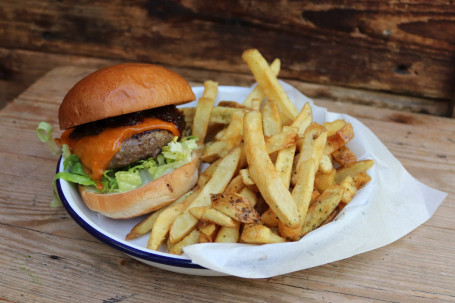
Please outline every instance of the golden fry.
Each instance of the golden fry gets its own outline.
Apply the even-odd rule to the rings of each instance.
[[[354,138],[354,133],[352,125],[349,123],[347,123],[333,135],[327,138],[327,144],[325,148],[325,152],[326,154],[330,154],[339,149],[343,146],[347,144],[348,142]]]
[[[218,83],[210,80],[208,80],[204,82],[204,86],[203,97],[205,98],[209,98],[215,100],[218,92]]]
[[[241,154],[241,150],[240,147],[235,147],[229,154],[222,158],[214,170],[210,179],[197,193],[185,212],[178,216],[172,225],[170,230],[169,239],[169,243],[175,243],[179,241],[195,228],[197,224],[197,219],[188,212],[189,207],[190,208],[201,206],[211,206],[210,194],[223,192],[229,183],[237,169]]]
[[[249,167],[249,171],[251,176],[265,200],[270,207],[277,215],[283,223],[291,227],[297,227],[300,223],[298,212],[294,201],[289,191],[284,185],[273,164],[269,156],[267,151],[262,129],[262,116],[260,112],[254,111],[246,114],[244,122],[244,140],[246,157]]]
[[[277,227],[279,222],[278,218],[273,211],[269,208],[264,212],[262,213],[261,218],[262,223],[266,226],[271,228],[272,227]]]
[[[313,124],[307,128],[303,138],[299,143],[299,148],[300,152],[296,170],[297,170],[297,182],[292,191],[292,195],[298,208],[299,214],[302,220],[305,218],[309,207],[314,186],[315,175],[319,165],[321,157],[324,151],[324,147],[327,139],[327,131],[321,126],[317,124]]]
[[[262,109],[264,136],[268,137],[272,136],[281,132],[282,126],[279,109],[276,103],[277,102],[271,101],[273,100],[268,100],[264,105]]]
[[[192,231],[180,241],[174,244],[170,243],[169,239],[167,244],[169,253],[178,255],[182,255],[183,253],[183,247],[198,243],[199,237],[200,232],[196,229]]]
[[[265,97],[265,95],[263,91],[260,86],[256,86],[244,101],[243,104],[244,105],[248,107],[252,107],[252,100],[255,99],[262,101]],[[280,59],[275,59],[270,66],[273,75],[276,77],[278,76],[280,69],[281,63]]]
[[[332,153],[333,160],[341,166],[346,166],[352,163],[353,163],[357,162],[357,158],[355,154],[346,146],[342,146],[342,147]]]
[[[255,207],[258,201],[258,198],[255,192],[250,189],[246,187],[244,187],[238,194],[248,200],[252,207]]]
[[[201,158],[205,162],[212,162],[221,157],[223,157],[234,147],[240,144],[243,134],[243,125],[244,111],[238,111],[233,113],[231,117],[231,121],[224,134],[220,141],[214,143],[210,145],[205,149],[204,153]]]
[[[302,231],[303,235],[319,227],[330,215],[335,209],[340,202],[344,191],[343,187],[336,184],[326,190],[322,193],[314,204],[312,204],[307,213],[306,219]]]
[[[286,94],[284,90],[271,70],[267,62],[257,49],[249,49],[243,53],[242,58],[247,63],[257,82],[268,98],[277,102],[280,109],[280,113],[282,118],[283,124],[288,124],[293,121],[294,121],[298,114],[298,112],[294,105]]]
[[[227,227],[220,227],[215,239],[215,242],[222,243],[237,243],[239,239],[240,229],[241,222],[235,221],[235,227],[231,228]]]
[[[287,240],[281,237],[274,233],[267,227],[263,225],[257,224],[245,224],[241,236],[241,240],[246,243],[258,244],[277,243],[285,242]]]
[[[336,133],[346,125],[346,121],[341,119],[338,119],[331,122],[326,122],[321,125],[324,126],[326,128],[328,137],[335,135]]]
[[[272,136],[267,138],[265,141],[267,153],[270,154],[279,151],[296,143],[296,137],[298,130],[296,127],[289,126],[285,126],[284,128],[283,126],[283,131]]]
[[[260,217],[256,210],[253,207],[248,200],[238,194],[232,193],[220,193],[222,194],[211,195],[212,205],[215,209],[237,221],[244,223],[260,223]]]
[[[362,160],[364,161],[359,161],[351,164],[342,168],[337,169],[337,171],[336,180],[338,184],[342,182],[346,176],[348,176],[355,177],[358,173],[362,172],[366,172],[367,170],[373,166],[374,162],[373,160]]]
[[[154,250],[158,250],[161,245],[165,240],[169,232],[170,228],[174,221],[176,217],[182,213],[185,208],[185,204],[179,203],[165,209],[158,217],[154,225],[149,239],[147,244],[147,248]]]
[[[202,206],[200,207],[194,207],[189,209],[189,213],[192,215],[197,219],[203,222],[207,222],[216,224],[222,226],[231,227],[231,228],[235,226],[234,221],[233,219],[221,212],[213,208],[211,208],[206,206]]]
[[[199,140],[198,141],[199,144],[203,144],[207,131],[210,119],[212,108],[214,103],[214,99],[210,98],[203,97],[199,99],[196,109],[192,126],[192,135],[197,136]]]

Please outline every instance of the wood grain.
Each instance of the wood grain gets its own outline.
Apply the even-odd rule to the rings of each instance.
[[[282,59],[282,77],[316,83],[389,92],[448,101],[452,96],[455,79],[455,6],[449,1],[443,0],[391,1],[294,1],[266,2],[257,0],[245,1],[204,1],[200,0],[150,1],[101,1],[73,3],[65,1],[1,1],[0,6],[0,47],[7,50],[39,52],[41,54],[29,60],[38,60],[50,54],[67,54],[82,57],[93,57],[113,60],[154,62],[169,65],[211,70],[247,73],[247,69],[239,57],[246,48],[258,48],[269,61],[277,57]],[[27,67],[13,54],[0,61],[0,78],[4,81],[15,77],[27,79]],[[32,66],[40,65],[34,61]]]
[[[455,120],[386,109],[373,109],[362,105],[336,103],[320,99],[315,100],[316,104],[355,116],[375,132],[390,150],[417,179],[430,186],[446,191],[449,195],[432,218],[414,231],[392,244],[348,259],[302,271],[267,279],[250,280],[232,277],[207,278],[176,274],[144,265],[99,242],[79,227],[62,208],[48,208],[52,195],[50,184],[55,171],[56,158],[49,155],[45,146],[36,139],[34,130],[39,121],[46,120],[57,126],[56,113],[62,97],[71,86],[91,69],[79,67],[62,67],[48,73],[0,112],[0,241],[0,301],[11,302],[274,302],[453,302],[455,298],[455,224],[453,218],[455,214]],[[194,69],[191,76],[201,82],[205,80],[206,72]],[[250,85],[250,79],[246,79],[242,85]]]
[[[0,109],[39,78],[51,69],[67,65],[98,68],[120,62],[115,60],[93,58],[80,56],[69,56],[31,51],[0,49],[0,60],[5,62],[5,72],[9,75],[7,79],[0,77]],[[424,113],[432,115],[443,116],[448,115],[448,102],[443,100],[394,94],[369,90],[354,89],[333,85],[304,82],[285,78],[281,76],[279,77],[294,85],[302,91],[309,97],[324,100],[345,103],[361,104],[370,106],[395,109],[406,112]],[[218,71],[199,69],[197,75],[205,79],[219,79],[226,85],[251,85],[255,82],[251,75],[228,72],[221,73]],[[201,80],[194,77],[194,69],[184,67],[167,65],[172,69],[181,74],[193,84],[201,84]]]

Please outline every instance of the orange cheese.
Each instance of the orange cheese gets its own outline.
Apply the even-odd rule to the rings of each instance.
[[[60,142],[69,146],[71,152],[77,155],[89,174],[90,178],[97,182],[99,189],[103,189],[101,183],[99,182],[110,161],[120,149],[123,141],[137,134],[154,129],[161,129],[171,131],[175,137],[181,135],[174,123],[164,121],[154,118],[145,118],[142,122],[136,125],[130,126],[124,126],[113,128],[107,128],[97,135],[87,136],[75,139],[69,137],[73,129],[66,130],[60,138]]]

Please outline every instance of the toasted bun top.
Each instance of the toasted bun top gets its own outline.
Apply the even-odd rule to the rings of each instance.
[[[190,86],[183,77],[163,67],[151,64],[131,63],[124,63],[101,69],[87,76],[78,82],[66,95],[59,109],[59,123],[62,130],[77,126],[82,124],[120,115],[158,107],[173,104],[181,104],[195,100],[195,96]]]

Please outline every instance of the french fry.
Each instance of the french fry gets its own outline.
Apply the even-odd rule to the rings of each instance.
[[[320,192],[322,192],[331,186],[335,184],[336,184],[336,171],[337,170],[333,169],[332,170],[329,174],[321,173],[320,172],[316,173],[315,178],[314,184],[316,189]]]
[[[211,206],[210,194],[212,193],[216,194],[224,191],[226,187],[229,183],[237,169],[241,154],[241,150],[240,147],[235,147],[229,154],[222,158],[214,170],[210,179],[198,192],[191,203],[185,211],[177,217],[171,227],[169,235],[169,243],[175,243],[179,241],[194,229],[197,223],[197,219],[188,212],[189,207],[190,208],[201,206]]]
[[[271,229],[263,225],[257,224],[245,224],[241,236],[241,240],[246,243],[257,244],[279,243],[287,241],[286,239],[279,236],[271,231]]]
[[[237,193],[241,191],[245,186],[245,185],[243,182],[242,177],[241,175],[237,175],[237,176],[233,178],[226,188],[225,191],[227,193]]]
[[[268,137],[272,136],[281,132],[282,126],[279,109],[276,103],[272,100],[267,100],[262,108],[263,124],[264,135]]]
[[[154,250],[158,250],[159,248],[164,242],[172,224],[177,216],[181,214],[185,208],[185,204],[179,203],[165,209],[158,217],[154,225],[149,239],[147,244],[147,248]]]
[[[196,229],[194,229],[186,236],[180,241],[177,243],[171,243],[170,244],[169,239],[167,244],[169,253],[177,255],[182,255],[183,253],[183,247],[198,243],[199,237],[200,232]]]
[[[218,227],[216,224],[212,223],[208,223],[200,221],[198,224],[197,228],[200,232],[201,233],[209,237],[213,237],[216,232],[218,228]]]
[[[265,95],[261,88],[258,86],[256,86],[244,101],[243,104],[244,105],[248,107],[252,107],[252,100],[255,99],[262,101],[265,97]],[[270,66],[273,75],[276,77],[278,76],[280,69],[281,63],[280,59],[275,59]]]
[[[282,180],[285,187],[289,189],[290,186],[292,170],[293,166],[293,162],[296,149],[296,144],[293,144],[288,147],[280,150],[277,155],[277,158],[275,162],[275,167],[279,175]]]
[[[353,126],[349,123],[347,123],[333,135],[327,138],[327,144],[325,148],[325,152],[326,154],[330,154],[339,149],[353,139],[354,135]]]
[[[327,224],[333,221],[336,217],[341,211],[344,207],[344,203],[342,202],[340,202],[333,212],[328,216],[326,220],[324,220],[322,224],[320,226],[326,225]]]
[[[198,102],[196,109],[192,126],[192,135],[199,137],[198,143],[203,144],[207,131],[210,119],[212,108],[214,103],[214,99],[205,97],[201,97]]]
[[[246,187],[244,187],[238,194],[248,200],[252,207],[255,207],[258,201],[258,198],[255,192],[250,189]]]
[[[221,159],[218,159],[218,160],[210,164],[199,176],[197,183],[197,185],[201,187],[205,185],[210,179],[212,177],[213,173],[216,169],[218,166]]]
[[[263,224],[264,225],[271,228],[272,227],[277,227],[279,222],[278,218],[273,211],[270,208],[261,214],[261,220]]]
[[[321,159],[319,165],[318,171],[322,173],[329,174],[333,169],[333,164],[332,159],[330,154],[323,153],[321,156]]]
[[[224,134],[220,141],[214,143],[206,148],[201,158],[205,162],[212,162],[219,158],[224,156],[234,147],[240,144],[243,134],[243,125],[244,111],[238,111],[233,113],[232,112],[231,121]]]
[[[240,229],[241,222],[235,221],[235,227],[231,228],[227,227],[220,227],[215,239],[215,242],[222,243],[237,243],[239,239]]]
[[[315,201],[319,198],[320,194],[320,192],[316,189],[314,189],[311,197],[310,204],[310,205],[314,203],[315,203]]]
[[[230,227],[231,228],[235,226],[234,221],[233,219],[221,212],[213,208],[211,208],[206,206],[202,206],[200,207],[194,207],[189,209],[189,213],[195,217],[197,219],[203,222],[207,222],[216,224],[222,226]]]
[[[221,129],[214,137],[216,141],[220,141],[223,137],[226,131],[226,128]]]
[[[204,82],[204,86],[203,97],[205,98],[209,98],[215,100],[218,92],[218,83],[210,80],[208,80]]]
[[[338,119],[331,122],[326,122],[321,125],[324,126],[326,128],[328,137],[335,135],[336,133],[346,125],[346,121],[341,119]]]
[[[220,101],[218,104],[218,106],[223,107],[228,107],[240,109],[247,110],[249,111],[253,109],[252,108],[239,103],[234,101]]]
[[[292,123],[291,126],[299,128],[298,132],[299,136],[304,134],[306,129],[311,125],[313,118],[312,114],[312,110],[309,104],[310,103],[305,103],[305,104],[300,112],[296,118]]]
[[[374,162],[373,160],[362,160],[364,161],[359,161],[351,164],[347,166],[337,169],[336,178],[337,183],[340,184],[344,179],[347,176],[355,177],[358,173],[362,172],[366,172],[367,170],[373,166]]]
[[[197,242],[198,243],[209,243],[213,242],[211,238],[208,236],[204,234],[199,231],[199,238]]]
[[[187,197],[193,193],[193,191],[190,191],[178,199],[173,202],[169,205],[159,210],[154,212],[147,217],[147,218],[135,225],[128,235],[126,236],[126,240],[132,240],[138,238],[143,235],[150,232],[152,229],[156,220],[161,213],[167,208],[175,204],[182,203]]]
[[[359,189],[361,188],[372,179],[371,178],[365,171],[364,171],[357,173],[353,178],[357,189]]]
[[[261,102],[263,102],[259,99],[252,99],[251,104],[252,107],[251,108],[256,111],[259,111],[260,110]]]
[[[243,197],[237,194],[233,193],[223,193],[221,194],[211,195],[212,205],[215,209],[226,215],[233,219],[242,223],[260,223],[260,216],[250,203],[250,202]]]
[[[350,202],[357,191],[357,188],[353,177],[349,176],[348,176],[339,184],[344,188],[344,192],[342,197],[341,200],[343,203],[347,204]]]
[[[291,241],[295,241],[299,240],[302,236],[302,229],[301,227],[295,228],[291,228],[285,225],[280,221],[279,220],[277,225],[278,229],[278,234],[282,237],[287,239]]]
[[[340,202],[343,194],[344,188],[336,184],[331,187],[322,193],[314,204],[312,204],[307,213],[306,219],[302,231],[303,235],[304,235],[320,226],[330,215],[335,209]]]
[[[154,212],[147,216],[147,218],[141,221],[133,227],[131,231],[126,235],[125,240],[132,240],[140,237],[151,231],[156,220],[156,219],[159,215],[166,208],[163,208],[159,210]]]
[[[292,191],[292,195],[297,206],[302,221],[306,216],[310,204],[311,196],[313,191],[315,175],[319,165],[321,157],[324,151],[324,147],[327,139],[327,132],[324,127],[317,124],[313,124],[307,128],[303,138],[299,143],[300,154],[297,165],[297,182]]]
[[[254,111],[246,114],[244,121],[244,135],[245,153],[249,167],[249,171],[251,176],[265,200],[282,222],[290,227],[297,227],[300,223],[298,212],[294,201],[289,191],[284,185],[273,164],[269,156],[267,151],[262,129],[262,116],[260,112]]]
[[[242,55],[242,59],[247,63],[255,78],[258,84],[264,92],[267,97],[272,100],[275,100],[280,109],[283,124],[288,124],[293,121],[294,121],[298,114],[298,112],[293,103],[292,103],[270,68],[266,61],[257,49],[248,49]]]
[[[251,177],[249,170],[247,168],[239,170],[239,173],[242,179],[242,181],[245,185],[249,186],[252,185],[256,185]]]
[[[212,124],[222,124],[226,125],[230,123],[232,113],[240,110],[244,111],[248,111],[248,109],[240,109],[231,107],[215,106],[212,109],[209,121],[209,125]],[[183,107],[179,109],[185,114],[185,122],[188,124],[192,124],[194,120],[196,109],[195,107]]]
[[[342,146],[342,147],[332,153],[332,156],[333,160],[341,166],[345,166],[355,162],[357,162],[357,158],[355,154],[346,146]]]
[[[265,141],[267,152],[269,155],[282,149],[290,146],[296,143],[296,136],[298,132],[298,128],[290,126],[284,126],[283,131],[272,136],[267,138]]]

